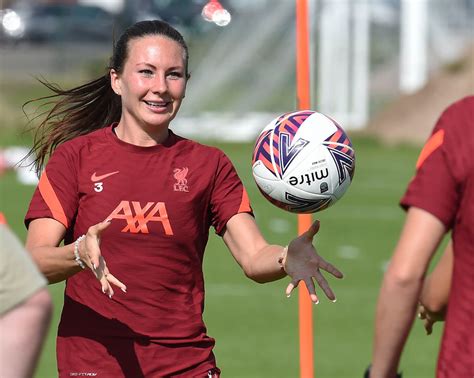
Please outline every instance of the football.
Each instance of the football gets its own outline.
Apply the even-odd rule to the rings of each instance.
[[[283,114],[271,121],[262,131],[257,138],[253,153],[252,166],[253,177],[260,191],[271,203],[280,208],[293,213],[314,213],[325,209],[332,205],[342,197],[349,187],[353,179],[355,168],[355,152],[351,142],[342,127],[329,117],[318,112],[310,110],[292,112]]]

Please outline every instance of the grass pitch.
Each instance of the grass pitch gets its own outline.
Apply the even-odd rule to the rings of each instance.
[[[345,278],[340,281],[327,276],[337,297],[337,303],[329,302],[319,290],[320,303],[313,308],[314,328],[314,357],[315,375],[322,378],[361,377],[370,360],[375,306],[384,268],[391,255],[404,219],[404,214],[397,204],[413,172],[419,148],[406,147],[385,147],[367,138],[353,136],[352,140],[356,153],[356,170],[353,183],[344,197],[332,207],[314,216],[321,220],[321,228],[315,242],[318,252],[344,272]],[[262,285],[254,283],[246,278],[220,239],[214,235],[210,237],[205,257],[206,294],[206,307],[204,315],[209,334],[217,340],[215,353],[224,377],[299,377],[298,304],[297,292],[289,299],[283,294],[289,279]],[[297,217],[272,206],[258,191],[252,179],[250,167],[252,144],[216,144],[226,152],[234,163],[249,193],[259,226],[269,242],[285,245],[296,235]],[[436,325],[433,335],[426,337],[421,322],[416,321],[401,361],[401,368],[406,375],[412,377],[433,377],[442,326]],[[24,239],[25,231],[22,221],[34,188],[20,185],[14,173],[10,172],[1,177],[1,208],[15,231]],[[55,337],[63,296],[63,284],[56,284],[49,287],[55,303],[54,318],[35,377],[48,378],[56,376]]]

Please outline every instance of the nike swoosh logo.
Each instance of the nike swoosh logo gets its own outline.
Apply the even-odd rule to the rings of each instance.
[[[91,181],[96,182],[96,181],[100,181],[106,178],[115,174],[119,173],[119,171],[114,171],[116,172],[113,172],[105,174],[98,176],[97,177],[96,172],[93,173],[91,177]]]

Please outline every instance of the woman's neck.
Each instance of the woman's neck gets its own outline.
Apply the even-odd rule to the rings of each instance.
[[[144,128],[134,124],[129,123],[125,123],[122,118],[114,130],[117,137],[124,142],[138,146],[145,147],[155,146],[156,145],[161,144],[168,138],[169,134],[168,127],[165,126],[148,130]]]

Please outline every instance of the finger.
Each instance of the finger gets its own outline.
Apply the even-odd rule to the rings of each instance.
[[[114,291],[112,287],[109,283],[105,275],[100,279],[100,281],[102,288],[103,293],[107,295],[110,299],[114,295]]]
[[[106,228],[110,226],[111,220],[108,219],[89,228],[86,237],[87,246],[89,253],[89,258],[93,267],[96,268],[99,264],[99,260],[101,253],[99,246],[100,244],[100,238],[101,234]]]
[[[292,292],[294,288],[298,286],[299,280],[297,279],[293,279],[288,285],[286,289],[286,296],[289,297],[291,296],[291,292]]]
[[[101,275],[102,277],[103,271],[101,267],[100,269],[100,253],[98,256],[96,252],[92,252],[88,257],[91,263],[92,267],[92,269],[97,279],[100,279]]]
[[[319,255],[320,258],[319,267],[329,273],[335,277],[340,279],[344,277],[343,273],[336,268],[335,266],[330,263],[326,261],[320,256]]]
[[[110,285],[108,281],[107,280],[107,276],[109,272],[104,259],[101,256],[97,268],[92,270],[96,277],[101,283],[103,293],[108,295],[112,294],[113,296],[113,290],[111,294],[110,289]]]
[[[122,291],[126,293],[127,292],[127,288],[125,284],[124,284],[120,281],[113,275],[109,273],[108,273],[106,277],[107,281],[112,284],[120,288]]]
[[[322,274],[321,274],[318,270],[314,276],[319,286],[323,291],[327,297],[329,299],[332,301],[336,301],[336,297],[334,293],[330,287],[327,281]]]
[[[104,294],[108,295],[109,293],[109,286],[110,286],[108,282],[104,279],[100,279],[99,281],[101,285],[101,289]]]
[[[427,335],[430,335],[432,332],[433,323],[428,319],[425,319],[424,324],[424,325]]]
[[[319,230],[320,226],[320,222],[321,221],[317,220],[313,222],[313,223],[310,227],[306,232],[306,235],[312,240],[316,234]]]
[[[95,270],[99,269],[101,257],[101,253],[100,249],[98,245],[97,238],[95,235],[88,232],[85,239],[85,245],[87,256],[91,264]]]
[[[418,303],[418,307],[417,314],[418,318],[422,319],[422,316],[424,316],[424,307],[422,303],[420,302]]]
[[[111,222],[109,219],[104,221],[99,224],[98,223],[97,241],[99,245],[100,243],[100,238],[103,231],[110,226]]]
[[[96,265],[95,264],[95,268],[93,271],[95,275],[98,280],[102,280],[102,278],[105,278],[108,271],[108,267],[107,269],[106,263],[102,256],[99,256],[97,261],[98,261]]]
[[[88,231],[89,232],[94,235],[94,236],[99,237],[102,232],[108,227],[110,226],[112,220],[108,219],[95,225],[90,227]]]
[[[311,300],[313,303],[318,304],[319,302],[319,300],[316,294],[314,283],[312,279],[313,278],[306,278],[304,281],[308,290]]]

